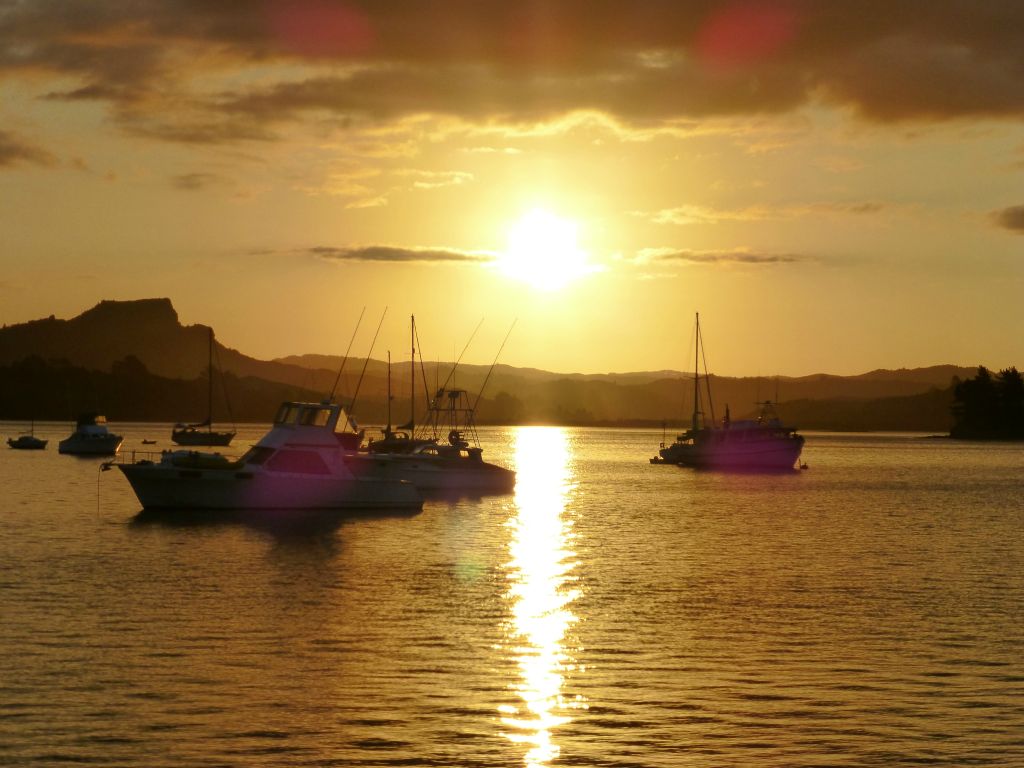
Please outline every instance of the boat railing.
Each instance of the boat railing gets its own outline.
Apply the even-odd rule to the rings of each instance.
[[[154,450],[142,450],[134,449],[121,451],[113,457],[104,462],[104,467],[109,468],[116,465],[128,465],[143,462],[159,463],[166,454],[173,453],[180,453],[194,454],[198,456],[204,453],[199,451],[189,451],[180,448],[175,450],[170,449]],[[229,461],[233,461],[237,457],[229,456],[222,457]]]

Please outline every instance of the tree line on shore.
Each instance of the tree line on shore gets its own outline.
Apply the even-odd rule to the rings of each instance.
[[[994,375],[982,365],[974,378],[965,380],[954,379],[953,388],[954,401],[952,407],[953,425],[950,431],[951,437],[964,439],[999,440],[1015,440],[1024,439],[1024,378],[1015,367],[1005,368]]]

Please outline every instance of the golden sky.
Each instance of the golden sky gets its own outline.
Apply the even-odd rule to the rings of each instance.
[[[637,2],[236,0],[228,2],[0,0],[0,323],[74,315],[105,298],[171,297],[183,322],[213,324],[222,342],[258,357],[343,352],[364,305],[367,314],[353,350],[364,355],[381,311],[389,309],[374,355],[408,356],[407,316],[415,312],[427,358],[450,358],[486,318],[465,360],[490,363],[512,321],[518,320],[501,362],[569,373],[688,368],[694,312],[701,311],[710,369],[725,375],[840,373],[947,363],[1001,367],[1024,364],[1024,6],[1016,0]]]

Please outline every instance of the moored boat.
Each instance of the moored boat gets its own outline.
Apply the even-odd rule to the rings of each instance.
[[[213,429],[213,376],[214,372],[213,357],[213,327],[209,328],[208,347],[207,414],[204,420],[195,424],[178,423],[173,427],[171,438],[174,443],[185,446],[228,446],[237,432],[224,430],[217,431]]]
[[[190,446],[225,447],[230,445],[236,433],[232,431],[214,431],[208,421],[196,424],[175,424],[171,439],[176,445]]]
[[[105,416],[95,413],[87,413],[82,415],[77,419],[75,431],[67,438],[59,442],[58,449],[60,454],[103,456],[115,455],[119,449],[123,440],[122,436],[109,432]]]
[[[8,446],[13,449],[24,450],[44,450],[49,441],[25,434],[21,435],[16,438],[9,438],[7,441]]]
[[[8,438],[7,443],[10,448],[20,450],[42,450],[46,448],[48,441],[44,439],[39,438],[34,435],[34,421],[33,421],[28,432],[22,434],[15,438]]]
[[[441,386],[428,402],[424,423],[417,428],[415,405],[415,366],[416,342],[415,321],[413,317],[410,391],[410,419],[396,430],[392,430],[390,424],[390,365],[388,380],[388,424],[381,439],[370,441],[364,450],[352,455],[349,460],[353,470],[362,476],[378,476],[406,480],[424,491],[491,493],[509,493],[514,489],[516,478],[515,471],[483,460],[475,422],[475,404],[471,406],[467,390]]]
[[[145,509],[238,510],[278,509],[292,510],[399,509],[419,510],[423,499],[412,484],[380,476],[360,476],[349,468],[345,454],[357,447],[360,435],[343,430],[348,420],[339,404],[288,402],[281,405],[270,431],[239,459],[231,459],[218,453],[181,450],[163,452],[157,460],[144,459],[118,465]]]
[[[678,436],[670,446],[662,443],[658,455],[650,460],[652,464],[671,464],[704,469],[747,470],[792,470],[799,458],[805,441],[795,428],[783,425],[775,410],[775,404],[770,401],[760,403],[760,414],[756,419],[731,421],[727,405],[725,418],[716,425],[708,387],[708,406],[712,411],[711,422],[706,420],[701,405],[699,362],[703,347],[698,313],[697,317],[694,380],[694,407],[691,428]]]
[[[766,401],[762,406],[761,415],[755,420],[730,421],[727,416],[719,427],[704,427],[688,430],[678,436],[675,442],[660,449],[659,456],[652,459],[651,463],[665,463],[707,469],[791,470],[800,456],[805,439],[792,427],[783,426],[774,411],[774,404]]]

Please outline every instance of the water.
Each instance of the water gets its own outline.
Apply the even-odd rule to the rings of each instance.
[[[56,442],[70,431],[69,425],[41,425],[36,432],[53,440],[45,453],[0,452],[0,765],[205,766],[777,766],[1024,765],[1024,557],[1024,447],[876,435],[809,435],[804,454],[809,470],[781,476],[714,474],[648,464],[661,432],[538,428],[484,431],[486,454],[519,470],[516,495],[429,503],[419,515],[360,517],[321,516],[296,525],[281,514],[208,522],[144,517],[120,473],[98,473],[99,461],[57,455]],[[169,426],[127,425],[125,449],[140,448],[144,435],[166,441]],[[245,448],[262,430],[245,427],[235,445]],[[4,438],[20,427],[0,424]]]

